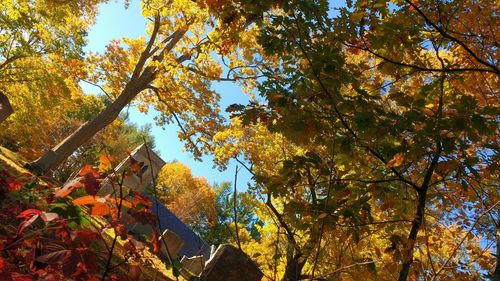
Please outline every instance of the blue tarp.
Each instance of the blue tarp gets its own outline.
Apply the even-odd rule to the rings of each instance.
[[[158,218],[160,222],[161,226],[161,234],[167,229],[175,233],[184,241],[184,245],[178,254],[182,257],[184,255],[188,257],[203,255],[206,261],[210,256],[210,248],[208,244],[200,237],[196,233],[190,229],[178,218],[170,211],[159,201],[154,198],[151,198],[152,202],[152,210],[153,214],[158,214]]]

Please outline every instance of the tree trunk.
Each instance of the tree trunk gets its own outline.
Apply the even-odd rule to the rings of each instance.
[[[303,258],[301,262],[302,255],[299,253],[297,253],[288,261],[286,267],[284,275],[282,280],[285,281],[296,281],[301,280],[302,271],[305,264],[305,258],[304,260]]]
[[[410,268],[413,261],[413,251],[418,232],[422,224],[424,218],[426,199],[427,192],[427,188],[426,188],[418,192],[418,203],[415,217],[413,221],[409,236],[408,235],[408,240],[410,244],[406,250],[404,257],[403,265],[399,276],[398,281],[405,281],[407,280]]]
[[[165,53],[170,52],[184,35],[188,29],[177,29],[161,43],[167,43],[161,50],[157,47],[153,49],[153,45],[157,37],[160,26],[160,17],[155,17],[154,27],[149,41],[145,49],[141,54],[129,81],[126,85],[124,89],[115,101],[108,106],[93,119],[87,122],[80,127],[68,137],[52,149],[47,152],[41,157],[35,161],[26,165],[28,169],[37,174],[43,174],[55,168],[68,158],[77,149],[102,129],[113,122],[119,115],[122,109],[128,104],[153,81],[157,73],[157,69],[150,66],[144,67],[148,59],[152,57],[154,61],[158,62],[163,60]],[[179,64],[188,59],[190,56],[182,56],[176,60]]]
[[[85,123],[69,136],[52,149],[47,152],[41,157],[27,166],[31,171],[39,175],[44,174],[60,165],[64,161],[77,149],[102,129],[113,122],[119,115],[122,109],[128,104],[153,80],[154,76],[152,69],[148,67],[144,71],[140,78],[130,80],[116,100],[109,105],[93,119]]]

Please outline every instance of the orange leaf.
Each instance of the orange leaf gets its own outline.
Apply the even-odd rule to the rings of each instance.
[[[104,198],[99,197],[95,196],[87,195],[85,196],[84,196],[74,199],[73,202],[74,205],[81,205],[90,204],[94,205],[100,203],[104,203],[102,202],[98,202],[100,201],[104,199]]]
[[[95,205],[94,203],[94,207],[92,208],[91,215],[98,216],[102,216],[106,215],[110,213],[110,209],[108,205],[104,203],[98,202],[97,201]]]
[[[386,165],[387,168],[391,168],[400,166],[404,161],[404,154],[402,153],[398,153],[394,155],[394,156]]]
[[[131,202],[127,200],[123,199],[121,202],[121,205],[124,207],[131,208],[133,208],[133,206],[132,202]],[[117,204],[119,204],[120,203],[120,199],[118,197],[116,200]]]
[[[98,171],[102,173],[110,170],[113,168],[113,164],[112,163],[113,159],[111,156],[107,155],[101,155],[99,158],[99,162]]]

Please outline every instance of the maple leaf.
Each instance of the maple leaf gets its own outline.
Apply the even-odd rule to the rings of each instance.
[[[83,183],[86,190],[89,195],[96,195],[100,187],[100,185],[98,181],[99,175],[93,168],[91,165],[86,165],[79,173],[82,178],[83,176]]]

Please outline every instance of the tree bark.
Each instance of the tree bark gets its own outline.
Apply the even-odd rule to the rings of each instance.
[[[442,151],[442,145],[440,141],[437,141],[437,151],[433,158],[427,171],[421,186],[417,190],[418,198],[418,202],[415,216],[412,225],[408,238],[409,243],[410,243],[404,256],[403,264],[399,276],[398,281],[406,281],[413,261],[413,253],[414,247],[419,230],[425,217],[425,212],[427,196],[428,189],[429,189],[432,176],[435,170],[439,160],[440,155]],[[441,97],[439,109],[441,113],[442,105],[442,98]]]
[[[412,225],[408,238],[410,244],[407,249],[404,259],[402,268],[399,276],[398,281],[406,281],[408,277],[409,271],[413,261],[413,251],[418,232],[422,224],[424,218],[426,201],[427,192],[427,188],[421,189],[418,193],[418,203],[415,216]]]
[[[116,119],[123,108],[128,104],[142,91],[147,88],[154,79],[157,74],[157,69],[150,66],[144,67],[148,59],[152,57],[154,61],[162,61],[165,53],[171,51],[184,35],[188,29],[178,29],[165,39],[163,43],[167,43],[163,49],[153,48],[160,26],[160,18],[156,16],[153,30],[149,41],[145,49],[142,53],[137,63],[129,81],[117,99],[109,105],[93,119],[85,123],[69,136],[34,162],[27,164],[27,168],[39,175],[44,174],[60,165],[64,161],[83,144],[94,136],[98,132]],[[180,63],[188,58],[183,58],[176,61]],[[158,55],[153,54],[158,52]]]
[[[286,267],[284,275],[282,280],[285,281],[296,281],[301,280],[302,272],[303,268],[305,264],[305,259],[303,259],[301,254],[297,253],[288,261]]]
[[[145,89],[150,82],[155,78],[151,68],[146,68],[144,73],[137,79],[131,79],[117,99],[109,105],[93,119],[85,123],[65,139],[56,146],[47,152],[41,157],[35,161],[26,166],[34,173],[41,175],[58,166],[64,161],[77,149],[102,129],[113,122],[119,115],[122,109],[134,99],[139,93]]]

